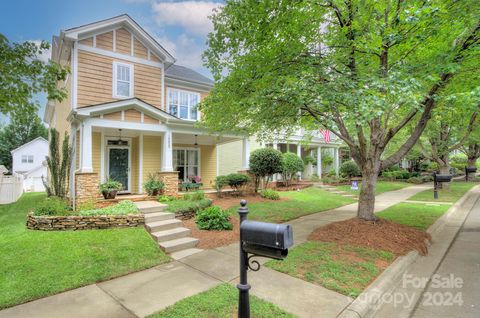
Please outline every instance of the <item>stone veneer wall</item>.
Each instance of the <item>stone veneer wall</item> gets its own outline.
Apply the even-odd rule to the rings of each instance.
[[[104,216],[34,216],[32,212],[30,212],[27,217],[27,228],[34,230],[54,231],[73,230],[100,229],[119,227],[134,227],[142,225],[145,223],[144,214],[135,214],[108,216],[102,215]]]
[[[164,195],[168,195],[175,196],[178,194],[178,171],[173,171],[175,172],[158,172],[159,179],[165,184],[164,193]]]
[[[75,175],[75,202],[76,206],[83,203],[96,199],[99,195],[99,180],[98,173],[93,172],[89,173],[85,173],[77,172]]]

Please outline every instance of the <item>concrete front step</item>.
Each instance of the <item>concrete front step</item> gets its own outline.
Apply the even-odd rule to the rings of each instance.
[[[195,238],[187,237],[183,237],[185,238],[176,239],[159,243],[160,248],[166,253],[170,253],[195,247],[197,244],[199,240]]]
[[[162,204],[158,202],[154,201],[142,201],[138,202],[134,202],[137,207],[140,211],[140,212],[145,214],[152,213],[162,212],[166,209],[167,205],[166,204]]]
[[[182,226],[182,222],[180,220],[174,219],[170,219],[168,220],[158,221],[146,223],[145,225],[149,231],[150,233],[155,232],[167,230],[180,227]]]
[[[148,223],[154,222],[157,221],[161,221],[175,218],[175,214],[174,213],[158,212],[152,212],[154,213],[149,213],[145,214],[145,222]]]
[[[178,260],[192,255],[203,251],[203,249],[195,248],[191,248],[187,249],[171,253],[170,255],[174,260]]]
[[[163,242],[180,238],[187,237],[191,234],[191,230],[187,228],[181,227],[177,227],[179,228],[175,228],[167,230],[162,231],[154,232],[151,233],[152,237],[158,242]]]

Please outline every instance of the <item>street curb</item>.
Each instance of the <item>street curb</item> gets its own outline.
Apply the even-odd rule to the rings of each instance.
[[[348,306],[336,317],[339,318],[364,318],[371,317],[375,314],[382,304],[381,299],[382,295],[391,291],[395,288],[404,274],[417,259],[421,255],[416,251],[412,251],[404,256],[399,257],[386,269]],[[480,185],[476,185],[468,191],[455,203],[450,207],[448,211],[426,230],[431,235],[433,240],[434,235],[444,228],[447,222],[452,216],[465,202],[471,193],[480,188]],[[451,244],[455,236],[447,243]],[[464,219],[469,215],[466,213],[463,218]],[[447,249],[445,253],[449,250]]]

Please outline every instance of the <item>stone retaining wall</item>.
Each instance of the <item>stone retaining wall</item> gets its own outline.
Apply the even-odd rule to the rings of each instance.
[[[26,225],[28,229],[50,231],[76,230],[95,229],[100,229],[124,227],[134,227],[144,225],[145,219],[143,214],[137,214],[101,216],[34,216],[32,212],[30,212],[27,217],[27,221]]]

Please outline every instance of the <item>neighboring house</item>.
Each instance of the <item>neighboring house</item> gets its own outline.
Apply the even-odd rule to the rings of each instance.
[[[3,175],[8,173],[9,171],[4,165],[0,165],[0,177]]]
[[[48,141],[41,137],[39,137],[11,151],[12,157],[12,173],[22,174],[24,178],[24,190],[27,191],[43,192],[45,189],[42,180],[42,176],[47,177],[47,168],[44,163],[48,154],[48,147],[49,149]]]
[[[50,126],[56,128],[61,134],[68,131],[74,150],[70,183],[70,194],[75,202],[85,201],[98,194],[98,184],[112,177],[124,185],[124,193],[144,193],[143,185],[150,174],[157,174],[165,182],[167,194],[177,194],[179,181],[186,181],[196,176],[200,176],[205,187],[211,187],[218,172],[218,144],[242,139],[242,137],[231,135],[214,136],[194,125],[202,117],[195,106],[204,98],[213,86],[213,81],[190,69],[176,64],[174,57],[161,46],[158,42],[127,15],[122,15],[63,31],[52,40],[52,59],[64,66],[70,66],[71,73],[66,81],[58,84],[68,90],[69,98],[60,103],[49,101],[46,108],[44,119]]]
[[[241,156],[243,152],[249,153],[257,149],[264,147],[272,147],[284,153],[289,152],[295,153],[304,160],[308,156],[312,156],[315,160],[313,166],[306,165],[305,169],[302,174],[302,178],[309,179],[314,173],[318,176],[328,172],[333,168],[338,176],[340,161],[339,148],[344,144],[335,135],[331,134],[328,143],[320,132],[313,132],[307,133],[301,129],[295,133],[287,137],[281,135],[269,142],[263,143],[253,138],[230,142],[223,144],[219,146],[219,174],[222,175],[242,170],[248,170],[248,157]],[[333,163],[325,169],[327,171],[322,171],[322,152],[329,153],[333,159]],[[308,140],[308,145],[305,144],[305,140]]]

